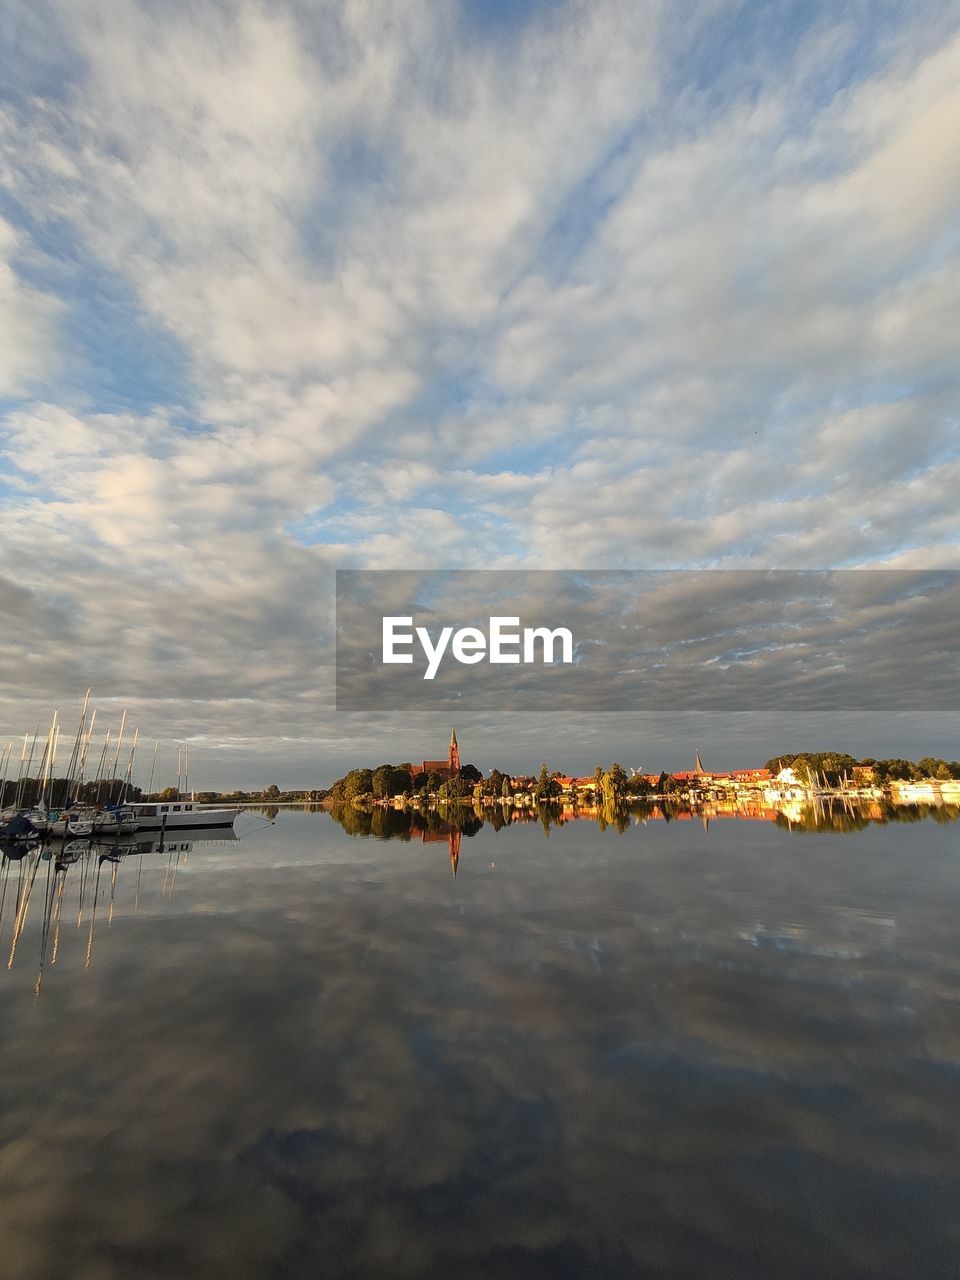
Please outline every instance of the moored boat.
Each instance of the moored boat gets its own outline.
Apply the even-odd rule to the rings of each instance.
[[[93,834],[95,828],[96,812],[91,810],[80,810],[69,813],[65,819],[65,834],[75,837],[87,837]]]
[[[140,825],[139,820],[131,807],[126,805],[122,806],[108,806],[103,810],[97,812],[93,822],[93,833],[99,835],[110,835],[117,836],[131,834],[138,830]]]
[[[159,803],[136,803],[129,806],[138,824],[138,830],[154,830],[178,828],[217,827],[231,827],[241,810],[235,807],[202,806],[193,801],[179,800]]]
[[[20,813],[14,813],[8,819],[0,824],[0,839],[9,842],[26,843],[36,841],[41,838],[41,833],[26,814]]]

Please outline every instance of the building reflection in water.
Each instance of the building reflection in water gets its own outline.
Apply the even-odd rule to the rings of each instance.
[[[804,801],[792,799],[773,805],[761,800],[735,803],[713,802],[692,807],[662,803],[624,806],[586,806],[577,808],[556,804],[517,806],[506,804],[480,807],[446,806],[442,809],[396,808],[383,805],[371,808],[338,807],[329,814],[350,836],[447,844],[453,875],[458,873],[462,837],[473,837],[486,826],[497,832],[508,826],[539,824],[547,837],[552,829],[573,822],[592,822],[602,830],[612,828],[622,834],[632,826],[661,822],[699,822],[708,833],[711,821],[729,820],[772,824],[790,833],[824,832],[839,833],[860,831],[872,825],[919,822],[928,819],[941,823],[955,823],[960,817],[960,806],[947,804],[895,804],[880,798],[861,803],[845,797],[820,798]]]

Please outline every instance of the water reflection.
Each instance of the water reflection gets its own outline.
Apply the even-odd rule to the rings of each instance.
[[[897,804],[887,799],[874,799],[864,802],[839,797],[815,798],[808,800],[786,800],[775,805],[759,801],[725,804],[718,802],[691,807],[667,802],[624,805],[607,804],[573,807],[554,803],[517,806],[507,803],[478,806],[450,805],[437,808],[385,805],[335,806],[329,813],[348,835],[387,839],[435,841],[455,833],[472,837],[486,825],[496,832],[512,825],[539,824],[547,836],[551,829],[572,822],[591,822],[602,830],[611,828],[622,834],[635,825],[659,822],[698,821],[708,830],[711,821],[767,822],[790,832],[855,832],[876,824],[921,822],[928,819],[945,825],[960,820],[960,805],[940,803]]]
[[[11,841],[0,846],[0,947],[5,955],[7,969],[12,971],[31,910],[39,915],[39,958],[34,991],[39,996],[46,967],[58,964],[62,928],[72,920],[84,940],[83,963],[88,969],[93,960],[98,918],[102,927],[111,928],[121,889],[121,868],[125,868],[123,887],[129,882],[132,913],[140,912],[142,893],[153,891],[161,901],[172,899],[179,871],[194,848],[235,843],[238,837],[232,830],[209,835],[200,830],[169,839],[159,836],[125,840],[64,839]],[[9,899],[11,918],[7,940],[5,915]]]
[[[960,1184],[960,951],[955,930],[960,894],[955,825],[873,821],[855,838],[822,825],[795,839],[775,821],[662,820],[632,812],[622,839],[593,821],[549,820],[549,842],[537,812],[460,823],[438,813],[400,828],[397,840],[357,840],[326,816],[282,811],[276,824],[233,844],[145,850],[33,851],[9,860],[3,955],[30,876],[36,876],[12,971],[0,973],[0,1217],[5,1273],[16,1280],[310,1277],[635,1277],[639,1275],[897,1278],[942,1277],[955,1271]],[[99,872],[92,963],[84,961]],[[46,931],[41,999],[32,995]],[[448,873],[452,839],[461,874]]]
[[[140,911],[145,886],[162,902],[172,899],[180,870],[193,849],[237,843],[234,831],[209,833],[199,830],[177,840],[142,837],[125,841],[65,840],[13,842],[0,846],[0,943],[8,970],[14,967],[20,942],[32,910],[39,918],[39,955],[34,992],[40,993],[46,968],[57,964],[64,921],[75,914],[75,930],[84,930],[83,966],[91,967],[98,926],[112,928],[119,892],[127,890],[133,915]],[[960,819],[960,805],[897,805],[877,800],[857,805],[847,801],[819,800],[804,804],[793,802],[773,808],[712,805],[694,809],[665,804],[569,809],[559,805],[465,807],[454,806],[441,809],[340,807],[329,814],[348,836],[446,846],[452,876],[459,872],[462,840],[472,838],[485,829],[494,833],[537,825],[547,837],[552,829],[578,823],[623,834],[633,827],[659,823],[698,821],[707,833],[712,822],[725,819],[768,824],[788,833],[853,833],[875,825],[922,822],[953,823]],[[768,937],[762,928],[748,935],[758,946]],[[282,811],[275,807],[263,812],[272,823]],[[325,811],[312,804],[302,811],[321,816]]]

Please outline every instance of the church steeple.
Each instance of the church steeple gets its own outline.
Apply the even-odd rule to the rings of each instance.
[[[451,771],[458,772],[460,768],[460,763],[459,750],[455,727],[456,726],[452,726],[449,748],[449,754],[448,761]]]

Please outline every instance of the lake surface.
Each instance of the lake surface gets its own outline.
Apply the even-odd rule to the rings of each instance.
[[[8,972],[17,885],[31,867],[8,862],[0,944],[0,1270],[7,1280],[136,1280],[140,1277],[632,1277],[957,1277],[960,1238],[960,823],[873,824],[852,833],[792,831],[764,821],[631,823],[623,833],[581,820],[545,831],[535,822],[461,837],[458,858],[443,833],[410,840],[355,838],[322,813],[283,813],[272,827],[245,813],[236,843],[200,841],[103,864],[91,931],[96,858],[60,871],[39,860],[26,921]]]

